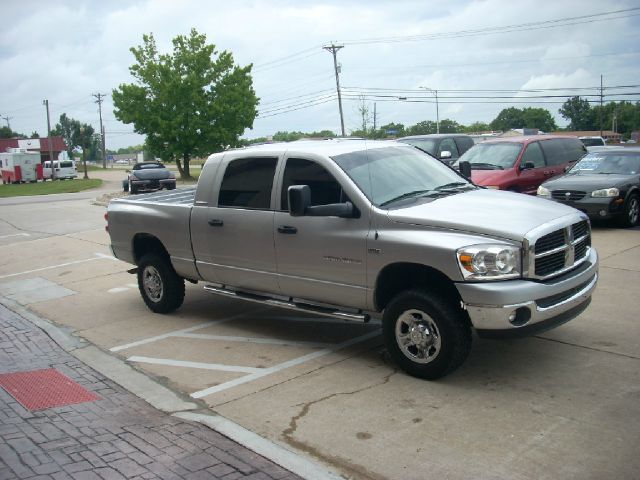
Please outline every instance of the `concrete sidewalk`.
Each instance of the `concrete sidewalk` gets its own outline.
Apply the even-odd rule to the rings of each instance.
[[[155,479],[281,479],[295,479],[299,477],[203,425],[183,420],[158,411],[145,402],[90,368],[62,349],[41,330],[0,304],[0,374],[53,368],[97,396],[98,400],[35,411],[27,410],[6,391],[0,387],[0,478],[4,480],[19,479]]]

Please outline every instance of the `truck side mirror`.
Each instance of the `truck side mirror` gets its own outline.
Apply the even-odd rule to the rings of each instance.
[[[292,185],[287,189],[288,197],[289,211],[290,215],[296,217],[305,215],[307,210],[311,203],[311,198],[310,187],[307,185]]]
[[[468,179],[471,179],[471,166],[470,162],[466,161],[460,161],[459,164],[459,171],[462,176]]]
[[[450,159],[452,158],[452,154],[451,151],[446,150],[441,152],[439,158],[442,159]]]

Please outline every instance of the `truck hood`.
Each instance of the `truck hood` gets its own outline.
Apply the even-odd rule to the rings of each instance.
[[[388,218],[394,222],[443,228],[521,241],[528,232],[541,225],[567,215],[574,215],[578,212],[570,207],[548,200],[517,193],[485,189],[480,189],[472,191],[456,194],[430,201],[426,199],[417,199],[415,204],[388,211]]]

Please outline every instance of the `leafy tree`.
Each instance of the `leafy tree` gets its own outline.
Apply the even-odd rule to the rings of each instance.
[[[440,121],[439,128],[440,133],[457,133],[463,131],[463,126],[452,120],[448,119],[444,119]]]
[[[30,137],[31,138],[40,138],[40,136],[38,132],[37,131],[33,131]]]
[[[385,138],[390,136],[395,137],[401,137],[406,135],[405,128],[404,124],[398,123],[391,123],[384,125],[379,128],[379,138]],[[389,133],[394,132],[396,133]]]
[[[134,125],[135,132],[147,135],[146,142],[152,153],[166,160],[175,160],[182,178],[190,177],[189,162],[192,157],[203,157],[215,151],[239,145],[239,136],[248,128],[252,128],[257,112],[258,99],[253,88],[250,65],[243,68],[235,65],[232,54],[226,51],[217,52],[214,45],[206,43],[206,36],[192,29],[188,36],[180,35],[173,39],[173,50],[171,54],[159,54],[153,34],[143,35],[143,45],[131,49],[136,61],[129,69],[137,83],[123,84],[113,90],[114,114],[122,122]]]
[[[431,121],[426,119],[426,121],[422,121],[406,129],[406,135],[420,135],[435,134],[437,129],[436,128],[436,122]]]
[[[23,139],[27,138],[25,135],[12,130],[12,129],[7,126],[4,126],[0,127],[0,138],[8,139],[9,138],[18,138]]]
[[[485,122],[477,121],[464,128],[464,132],[471,134],[476,133],[480,133],[490,131],[492,130],[490,125]]]
[[[69,158],[73,158],[73,150],[80,145],[78,137],[79,134],[80,122],[69,117],[64,113],[62,113],[57,124],[51,131],[51,136],[62,136],[67,146],[67,151]]]
[[[515,107],[508,107],[510,108],[503,109],[494,120],[490,124],[492,130],[506,131],[515,128],[523,128],[524,120],[522,110]]]
[[[577,96],[575,96],[566,101],[559,110],[562,117],[570,121],[569,128],[573,130],[590,130],[594,128],[593,121],[593,113],[590,105],[588,101]]]
[[[522,128],[526,128],[537,129],[546,132],[557,130],[557,126],[553,117],[547,109],[541,108],[534,108],[528,107],[523,109],[523,121]]]

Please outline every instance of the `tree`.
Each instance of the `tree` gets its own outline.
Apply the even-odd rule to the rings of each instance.
[[[559,110],[562,117],[570,121],[569,128],[573,130],[590,130],[596,127],[592,124],[593,118],[593,113],[590,105],[588,101],[577,96],[575,96],[566,101]]]
[[[0,138],[8,139],[9,138],[18,138],[22,139],[27,138],[25,135],[12,130],[10,127],[6,126],[2,126],[1,128],[0,126]]]
[[[491,127],[488,123],[479,121],[477,121],[464,128],[464,132],[471,134],[476,133],[481,133],[491,131]]]
[[[76,146],[80,147],[82,150],[82,158],[84,170],[84,178],[88,179],[87,167],[86,162],[88,153],[92,143],[96,141],[94,137],[95,130],[91,125],[87,124],[82,124],[76,120],[77,124],[77,128],[76,141],[78,142]]]
[[[159,54],[153,34],[143,35],[143,45],[131,49],[136,61],[129,69],[137,83],[123,84],[113,90],[114,114],[122,123],[133,124],[136,132],[147,136],[146,142],[152,153],[166,160],[175,160],[182,178],[190,178],[189,162],[192,157],[202,157],[225,148],[240,145],[239,136],[248,128],[252,128],[257,112],[258,99],[253,88],[251,73],[252,64],[242,68],[235,65],[232,54],[226,51],[217,52],[214,45],[206,43],[206,36],[192,29],[188,36],[180,35],[173,39],[173,50],[171,54]]]
[[[360,95],[359,100],[358,109],[358,113],[361,118],[361,125],[360,131],[363,133],[360,135],[366,137],[369,130],[369,125],[371,121],[370,108],[366,102],[364,95]]]
[[[436,122],[428,120],[426,121],[422,121],[410,127],[406,131],[406,135],[420,135],[435,134],[437,129]]]
[[[448,119],[444,119],[439,122],[440,123],[439,127],[440,133],[457,133],[463,131],[463,126],[452,120]]]
[[[73,150],[80,145],[78,137],[79,134],[80,122],[69,117],[64,112],[60,116],[59,121],[51,131],[51,136],[62,136],[67,146],[67,151],[69,158],[73,158]]]
[[[523,119],[522,128],[537,129],[546,132],[556,131],[557,127],[555,121],[551,114],[547,109],[541,108],[534,108],[528,107],[523,109]]]
[[[490,124],[492,130],[506,131],[515,128],[523,128],[524,121],[523,116],[523,111],[515,107],[511,107],[502,110],[494,120]]]

